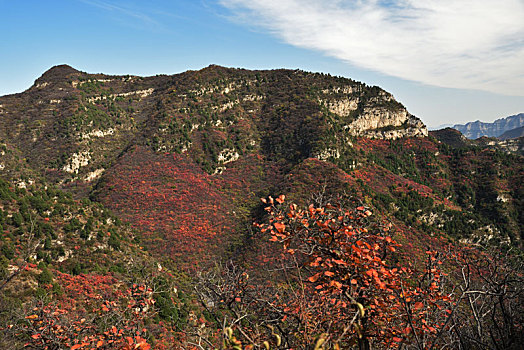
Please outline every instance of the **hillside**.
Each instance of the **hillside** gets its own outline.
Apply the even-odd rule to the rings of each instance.
[[[258,198],[286,189],[285,181],[308,159],[315,158],[327,165],[331,163],[354,179],[367,173],[368,179],[351,186],[354,191],[378,201],[377,196],[391,196],[395,203],[384,211],[392,216],[399,216],[396,190],[391,190],[399,181],[412,190],[425,185],[434,203],[415,216],[401,217],[401,224],[428,231],[443,229],[450,216],[457,222],[443,230],[447,235],[467,239],[472,235],[481,240],[486,237],[520,246],[522,242],[519,215],[519,182],[522,177],[522,158],[487,151],[487,143],[478,147],[463,140],[440,139],[443,143],[427,136],[427,128],[387,92],[349,79],[289,70],[253,71],[213,66],[172,76],[138,77],[82,73],[68,66],[57,66],[46,72],[25,92],[0,98],[5,161],[2,174],[15,182],[28,183],[41,179],[55,185],[79,198],[88,197],[105,205],[140,232],[149,247],[178,259],[183,266],[208,251],[228,251],[228,242],[242,242],[244,228],[253,221],[252,213],[258,206]],[[382,185],[377,186],[384,173],[389,175]],[[330,182],[328,176],[313,181]],[[482,169],[498,169],[487,174]],[[289,194],[301,186],[288,188]],[[365,183],[372,178],[371,189]],[[483,175],[482,182],[473,179]],[[189,238],[194,244],[183,243]]]
[[[345,78],[294,70],[253,71],[212,66],[175,75],[147,77],[90,74],[62,65],[51,68],[22,93],[0,97],[0,173],[5,194],[2,205],[5,236],[2,241],[4,276],[12,286],[21,274],[11,278],[13,272],[30,265],[26,296],[28,301],[46,287],[65,290],[65,282],[85,277],[84,284],[104,275],[103,288],[115,287],[109,291],[95,291],[115,302],[122,294],[135,297],[136,288],[151,288],[157,304],[147,308],[134,324],[131,315],[118,315],[128,331],[147,325],[132,341],[138,344],[143,337],[163,345],[176,333],[180,340],[199,336],[214,343],[221,336],[190,328],[202,324],[218,329],[223,326],[221,318],[232,312],[266,315],[267,321],[251,320],[261,327],[277,312],[259,303],[284,284],[283,277],[268,270],[289,252],[286,244],[283,252],[258,230],[273,216],[259,199],[271,197],[301,206],[318,206],[318,212],[333,214],[333,202],[354,208],[330,218],[347,228],[351,226],[382,233],[369,239],[394,241],[395,264],[405,263],[415,270],[425,264],[427,251],[448,251],[451,243],[457,252],[496,247],[502,252],[524,248],[523,157],[482,140],[470,141],[453,128],[431,132],[387,91]],[[235,294],[216,299],[220,288],[242,282],[246,273],[266,294],[257,297],[242,288],[253,302],[236,304],[244,297]],[[273,241],[280,241],[287,227],[299,227],[303,223],[287,222],[277,215],[271,220],[282,224],[262,230],[276,232]],[[95,344],[112,323],[98,324],[94,316],[89,343]],[[44,268],[55,277],[39,285],[36,281]],[[292,337],[284,340],[288,347],[303,341]],[[265,328],[259,337],[273,336],[275,329]],[[57,302],[63,294],[53,293],[48,301]],[[22,255],[18,247],[31,248],[31,254]],[[291,300],[281,301],[282,310],[290,307]],[[303,256],[293,263],[305,263],[309,258]],[[311,277],[311,269],[306,268],[304,276]],[[32,241],[38,229],[41,239]],[[297,212],[285,214],[291,220]],[[143,263],[147,270],[135,269]],[[99,305],[95,313],[108,307]],[[233,342],[231,334],[224,342]],[[224,309],[223,302],[232,298]]]
[[[502,135],[498,136],[499,139],[504,140],[517,138],[522,137],[524,137],[524,126],[523,126],[513,129],[509,130],[503,133]]]
[[[524,126],[524,113],[519,114],[498,119],[491,123],[477,121],[464,124],[457,124],[452,127],[458,130],[470,139],[476,139],[483,136],[492,137],[498,137],[508,131],[514,129]]]
[[[326,135],[334,128],[346,127],[348,135],[373,135],[384,138],[397,138],[403,135],[425,135],[427,131],[420,121],[411,115],[387,93],[377,87],[370,87],[350,80],[297,71],[273,71],[261,72],[229,69],[213,66],[198,72],[187,72],[176,76],[138,77],[115,77],[85,74],[67,66],[57,66],[45,73],[25,93],[1,97],[3,138],[19,151],[33,169],[57,183],[88,187],[127,146],[135,144],[146,144],[156,151],[187,153],[208,172],[212,173],[242,153],[260,150],[264,154],[275,153],[272,147],[275,130],[286,125],[292,137],[287,141],[292,147],[287,160],[293,160],[322,153]],[[311,138],[306,144],[301,144],[297,138]],[[307,114],[310,118],[305,122],[299,118]],[[283,105],[292,98],[294,105]],[[284,92],[280,87],[284,84],[289,86]],[[287,114],[294,118],[281,119]]]
[[[105,208],[86,199],[80,201],[72,199],[72,195],[53,187],[34,183],[26,187],[0,180],[0,279],[0,348],[13,349],[32,347],[43,348],[52,344],[60,344],[69,348],[79,344],[102,344],[111,347],[121,344],[139,344],[145,336],[162,337],[163,326],[146,326],[154,319],[170,319],[179,324],[187,321],[188,308],[180,299],[183,294],[152,293],[159,288],[172,288],[175,282],[171,271],[165,269],[140,246],[138,236]],[[116,325],[122,328],[121,332],[101,337],[102,332],[109,330]],[[137,305],[148,305],[148,310],[136,311]],[[177,284],[184,279],[178,278]]]

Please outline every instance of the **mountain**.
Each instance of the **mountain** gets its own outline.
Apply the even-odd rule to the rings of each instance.
[[[286,141],[290,147],[288,158],[311,156],[322,152],[323,135],[335,127],[344,127],[351,136],[373,135],[385,139],[397,138],[406,135],[427,135],[426,127],[389,94],[377,87],[369,87],[357,82],[296,71],[258,71],[234,70],[211,66],[199,72],[188,72],[174,76],[147,77],[91,75],[79,72],[68,66],[57,66],[44,73],[27,92],[2,97],[2,137],[23,153],[30,167],[38,171],[54,182],[88,187],[120,153],[130,145],[146,145],[156,151],[188,153],[209,173],[222,170],[222,166],[246,151],[259,150],[269,154],[273,137],[285,137],[274,132],[276,127],[290,126],[296,132],[301,122],[304,135],[293,135]],[[283,106],[288,98],[295,98],[294,106]],[[337,119],[329,123],[322,118],[328,115]],[[289,85],[290,91],[282,92],[281,85]],[[308,121],[301,120],[300,116],[309,113]],[[297,138],[311,136],[306,143]],[[291,114],[292,118],[281,119],[284,114]]]
[[[524,126],[523,126],[513,129],[509,130],[503,133],[502,135],[498,136],[499,139],[504,140],[513,139],[517,138],[524,137]]]
[[[184,339],[233,346],[235,337],[253,344],[256,331],[258,344],[283,342],[282,347],[302,348],[321,335],[296,336],[305,329],[291,310],[301,310],[289,293],[296,287],[277,272],[285,268],[311,262],[305,251],[318,252],[320,261],[302,271],[309,282],[320,280],[311,273],[324,259],[334,259],[340,265],[368,260],[377,266],[358,266],[347,281],[331,281],[329,289],[343,283],[351,291],[358,276],[371,276],[361,283],[375,285],[379,294],[388,289],[374,272],[389,264],[403,264],[383,276],[387,281],[408,265],[414,272],[427,262],[427,252],[463,252],[494,246],[500,251],[520,251],[523,246],[523,157],[482,141],[470,141],[453,128],[431,132],[385,90],[341,77],[295,70],[249,70],[210,66],[198,71],[148,77],[89,74],[63,64],[46,71],[26,92],[0,97],[0,175],[4,180],[2,255],[6,285],[26,285],[20,323],[6,339],[30,343],[36,348],[54,340],[64,346],[109,346],[108,339],[122,345],[129,336],[138,349],[143,339],[163,345]],[[87,342],[73,333],[57,340],[55,331],[43,336],[36,327],[44,315],[56,330],[55,311],[33,315],[28,304],[47,292],[49,306],[62,302],[72,306],[60,321],[86,326]],[[339,248],[318,249],[335,238],[324,237],[314,246],[288,245],[285,234],[327,233],[333,225],[345,228],[341,231],[353,243]],[[281,215],[268,213],[273,204],[286,202],[298,208]],[[396,242],[390,249],[372,257],[370,238],[378,245]],[[22,298],[13,287],[3,295],[12,301]],[[84,289],[98,302],[94,304],[79,296]],[[242,322],[227,318],[246,316],[247,327],[240,332]],[[359,309],[355,302],[367,304],[364,313],[373,313],[369,304],[344,300]],[[226,317],[236,331],[223,329]],[[280,266],[282,255],[297,253]],[[0,312],[9,323],[7,303]],[[33,241],[35,230],[40,230],[41,241]],[[270,302],[276,294],[290,299]],[[336,203],[350,208],[336,213]],[[11,253],[20,249],[31,253],[24,256]],[[323,276],[346,276],[328,270]],[[336,258],[350,252],[365,255]],[[299,221],[299,212],[313,221]],[[319,237],[310,237],[304,241],[311,245]],[[396,332],[380,339],[399,338]],[[277,242],[284,242],[285,252],[278,248]],[[111,329],[115,321],[123,331]],[[319,233],[307,227],[324,227]],[[413,342],[411,333],[401,336]],[[433,299],[427,305],[446,301]],[[295,270],[287,278],[298,278]],[[26,274],[25,263],[32,264]]]
[[[404,183],[409,187],[426,186],[435,203],[425,214],[404,216],[400,221],[410,226],[419,221],[424,229],[445,227],[447,214],[459,208],[477,218],[461,233],[445,230],[449,235],[467,237],[492,230],[496,239],[521,244],[520,222],[512,213],[517,211],[519,174],[509,169],[522,166],[521,158],[504,155],[492,160],[483,157],[489,144],[475,146],[457,136],[457,141],[434,134],[441,142],[430,136],[422,122],[411,114],[386,91],[344,78],[293,70],[253,71],[215,66],[171,76],[138,77],[89,74],[62,64],[47,71],[26,92],[0,97],[0,134],[7,155],[2,160],[2,175],[18,183],[48,182],[80,199],[87,197],[106,206],[143,235],[143,242],[154,251],[176,258],[179,266],[191,266],[209,252],[220,255],[232,253],[230,243],[243,244],[244,227],[253,221],[252,213],[258,205],[258,198],[287,189],[290,196],[301,186],[289,186],[290,177],[314,158],[325,164],[332,164],[352,178],[366,172],[370,178],[390,177],[389,185],[347,183],[359,194],[390,196],[398,208],[397,192],[390,187],[396,183]],[[447,203],[445,215],[428,227],[423,215],[434,215],[437,203]],[[495,161],[500,169],[483,187],[478,186],[483,169],[493,167]],[[481,204],[475,195],[467,199],[459,189],[463,187],[484,199]],[[304,192],[294,196],[298,201],[315,188],[305,188]],[[458,176],[467,164],[468,180]],[[496,211],[481,209],[485,207],[505,207]],[[401,215],[390,208],[383,208],[392,215]],[[481,162],[469,164],[469,158]]]
[[[481,147],[479,148],[496,150],[512,154],[517,154],[524,155],[524,138],[520,137],[504,139],[484,136],[474,140],[468,139],[458,130],[451,128],[446,128],[444,129],[431,131],[430,133],[439,140],[446,144],[456,148]],[[518,132],[518,129],[513,129],[508,132],[513,134],[514,130]]]
[[[504,118],[498,119],[491,123],[488,123],[477,121],[464,124],[457,124],[452,127],[456,129],[463,133],[467,138],[471,139],[475,139],[483,136],[492,137],[497,137],[510,130],[524,126],[524,112],[519,114],[515,115]]]
[[[432,131],[439,130],[450,127],[453,127],[453,124],[440,124],[442,125],[434,126],[430,126],[429,125],[428,130]]]

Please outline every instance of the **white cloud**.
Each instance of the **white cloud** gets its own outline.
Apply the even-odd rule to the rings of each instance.
[[[237,18],[245,23],[265,28],[288,43],[299,47],[317,50],[360,67],[390,75],[435,86],[483,90],[503,94],[524,96],[524,0],[269,0],[219,0],[221,4],[234,11]]]

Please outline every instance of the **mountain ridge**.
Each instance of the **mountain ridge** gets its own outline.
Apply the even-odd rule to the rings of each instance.
[[[5,164],[0,172],[18,182],[29,182],[41,177],[80,198],[87,196],[100,201],[129,219],[142,230],[151,230],[140,217],[129,212],[130,203],[122,207],[111,189],[122,187],[121,193],[126,193],[127,181],[135,181],[124,177],[122,183],[113,169],[128,158],[130,169],[126,176],[149,176],[133,169],[138,158],[147,164],[157,163],[168,168],[153,177],[151,186],[159,192],[160,179],[170,172],[187,172],[196,184],[202,181],[219,184],[206,190],[216,194],[216,201],[245,203],[253,211],[254,198],[239,196],[238,192],[250,187],[237,182],[236,168],[240,163],[248,175],[258,168],[264,180],[251,176],[252,190],[264,195],[276,190],[280,184],[270,178],[280,179],[306,159],[313,158],[332,163],[349,173],[366,167],[372,172],[378,171],[373,164],[426,185],[432,181],[429,169],[424,163],[437,164],[441,170],[434,174],[447,173],[447,160],[438,155],[442,146],[425,140],[431,139],[424,124],[410,113],[386,91],[345,78],[296,70],[253,71],[212,65],[197,71],[189,71],[178,74],[147,77],[88,74],[66,65],[60,65],[52,68],[38,78],[32,88],[21,94],[1,97],[2,113],[0,137],[24,164],[16,166]],[[490,142],[477,145],[433,132],[444,143],[454,148],[491,147]],[[158,219],[165,216],[161,211],[150,217],[169,235],[172,229],[182,234],[185,228],[169,225]],[[159,158],[154,154],[172,154],[185,166],[179,166]],[[226,216],[226,212],[211,210],[213,221],[227,223],[219,216]],[[164,205],[173,205],[183,193],[174,192]],[[127,194],[132,198],[147,198],[147,186],[139,194]],[[384,150],[382,155],[367,147],[368,141]],[[188,206],[179,214],[183,217],[198,209]],[[511,231],[516,243],[521,240],[514,227]],[[210,236],[219,237],[222,227]],[[411,142],[420,145],[414,153]],[[443,203],[443,193],[434,198]],[[148,200],[140,202],[139,206],[149,206]],[[405,149],[398,154],[397,144]],[[245,212],[240,220],[249,220]]]
[[[499,139],[504,140],[517,138],[522,137],[524,136],[524,126],[522,126],[517,128],[508,130],[503,133],[502,135],[498,136]]]
[[[501,135],[505,132],[519,127],[524,126],[524,113],[520,113],[518,114],[498,119],[491,123],[488,123],[479,121],[471,122],[464,124],[456,124],[452,127],[462,132],[467,138],[472,139],[476,139],[483,136],[492,137],[497,137]]]
[[[177,96],[169,91],[172,84],[199,84],[224,79],[237,73],[246,76],[239,81],[224,84],[219,96],[227,96],[237,83],[248,87],[255,82],[257,75],[269,75],[262,80],[304,75],[299,79],[327,80],[320,75],[289,70],[263,71],[250,71],[214,66],[210,66],[198,71],[190,71],[171,76],[138,77],[134,76],[109,76],[101,74],[86,74],[66,65],[53,67],[41,76],[27,92],[11,97],[0,98],[3,109],[7,112],[8,101],[34,107],[24,111],[25,117],[18,113],[20,125],[5,125],[12,135],[15,131],[24,136],[16,141],[27,145],[21,148],[26,150],[26,158],[33,159],[31,149],[43,147],[53,153],[61,150],[44,144],[57,137],[69,145],[46,162],[58,165],[58,171],[90,176],[83,172],[90,151],[82,144],[99,142],[106,138],[121,142],[138,137],[142,134],[155,133],[160,142],[163,138],[158,131],[150,128],[157,123],[165,123],[165,117],[150,109],[152,105],[180,103],[179,111],[189,110],[187,100],[188,93],[194,99],[203,94],[208,96],[218,92],[190,90]],[[341,125],[349,130],[352,135],[364,135],[388,138],[402,137],[403,132],[423,136],[428,133],[421,121],[412,116],[388,94],[377,88],[346,80],[346,85],[332,94],[328,86],[315,94],[335,97],[323,102],[320,96],[309,102],[309,107],[318,114],[322,108],[328,109],[324,113],[332,113],[340,119],[345,119],[353,122]],[[259,94],[248,94],[232,101],[227,98],[219,105],[212,101],[208,102],[207,110],[193,106],[200,115],[195,119],[202,119],[202,113],[207,114],[206,118],[217,118],[212,123],[222,123],[218,115],[230,115],[235,110],[243,109],[263,112],[266,105],[270,109],[275,107],[264,100],[267,93],[272,94],[269,84],[260,82]],[[158,148],[184,148],[184,144],[174,145],[159,144]],[[29,126],[29,117],[40,120],[37,125]],[[376,105],[380,100],[383,106],[373,109],[365,104]],[[191,128],[209,121],[194,121]],[[224,126],[215,126],[214,129],[223,130]],[[45,84],[57,84],[53,89]],[[213,172],[218,165],[214,159]],[[5,124],[10,118],[3,118]],[[325,150],[310,151],[321,153]],[[368,96],[363,101],[360,96]],[[347,93],[340,90],[345,88]],[[76,148],[76,152],[69,151]]]

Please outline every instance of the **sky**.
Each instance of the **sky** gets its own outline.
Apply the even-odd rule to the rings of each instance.
[[[0,0],[0,95],[24,91],[44,72],[54,65],[68,64],[79,70],[93,73],[146,75],[171,74],[203,68],[211,64],[252,69],[291,68],[342,76],[384,88],[430,127],[479,120],[487,122],[524,111],[524,0],[164,0],[137,1],[109,0]]]

